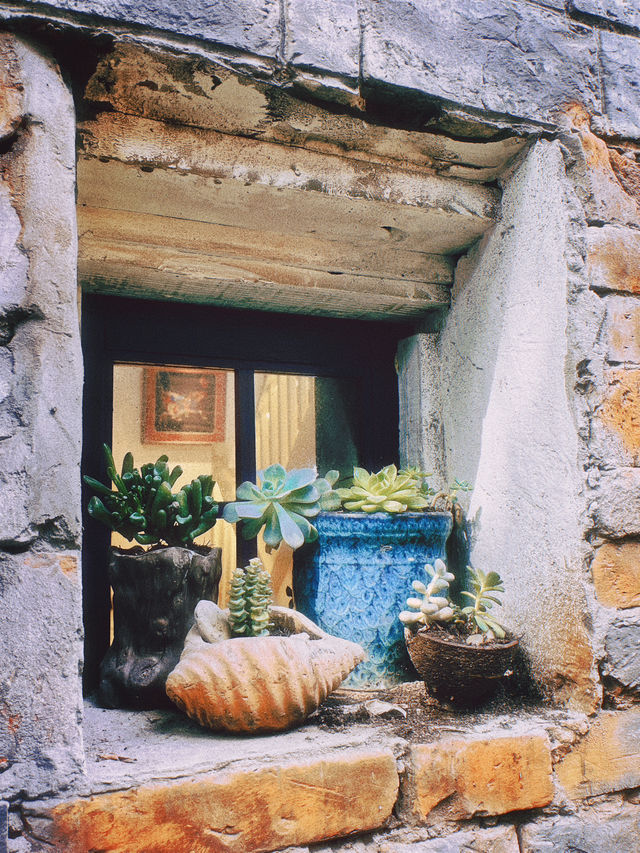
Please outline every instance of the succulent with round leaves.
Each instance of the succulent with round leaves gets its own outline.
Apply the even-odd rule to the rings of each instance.
[[[421,491],[414,473],[398,471],[395,465],[389,465],[375,473],[369,473],[364,468],[354,467],[353,484],[348,488],[339,488],[335,490],[340,498],[343,508],[348,511],[372,513],[376,512],[399,513],[409,511],[423,511],[429,507],[429,500]]]
[[[326,478],[318,478],[314,468],[287,470],[281,465],[275,464],[258,473],[258,483],[244,482],[237,488],[236,501],[226,504],[223,511],[223,519],[231,523],[243,521],[242,534],[245,539],[254,538],[264,527],[264,541],[268,550],[277,549],[283,540],[295,550],[305,543],[317,540],[317,530],[309,520],[330,504],[332,482]],[[338,472],[329,472],[328,476],[335,482]]]
[[[234,570],[231,583],[229,607],[231,631],[233,636],[255,637],[268,635],[269,631],[269,606],[272,600],[271,579],[269,574],[264,568],[259,558],[253,558],[244,569],[238,568]]]
[[[417,580],[412,583],[413,588],[422,598],[412,597],[407,600],[407,606],[412,609],[400,612],[399,618],[407,628],[415,631],[420,627],[436,622],[443,623],[450,622],[456,617],[456,609],[443,592],[448,591],[449,583],[455,579],[453,574],[448,571],[446,565],[441,559],[437,559],[434,565],[426,564],[425,569],[432,578],[427,585]]]
[[[462,608],[459,613],[467,624],[473,623],[481,634],[493,638],[504,639],[506,635],[505,629],[489,611],[493,608],[494,604],[501,605],[501,600],[495,593],[504,592],[504,588],[502,580],[497,572],[491,571],[486,574],[481,570],[468,567],[469,577],[473,592],[463,590],[461,594],[471,600],[471,604]]]
[[[472,486],[468,481],[460,480],[456,478],[448,490],[444,489],[437,492],[431,492],[432,498],[430,505],[430,509],[435,509],[439,501],[443,501],[446,511],[452,511],[453,507],[458,501],[458,493],[472,491]]]
[[[183,487],[174,496],[172,488],[183,472],[180,466],[169,469],[167,455],[161,455],[155,463],[145,463],[138,471],[130,452],[125,455],[120,473],[116,469],[111,450],[107,445],[103,445],[108,475],[116,489],[110,488],[91,477],[84,476],[85,483],[96,493],[89,501],[88,511],[91,516],[130,541],[134,540],[142,545],[154,545],[161,542],[171,545],[187,546],[192,544],[193,539],[213,527],[217,518],[218,506],[211,496],[214,482],[210,476],[202,475]]]

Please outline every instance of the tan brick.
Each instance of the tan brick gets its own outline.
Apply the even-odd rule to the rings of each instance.
[[[559,782],[571,798],[578,799],[640,786],[640,708],[617,712],[602,712],[592,724],[589,732],[570,753],[556,765],[556,774]]]
[[[627,608],[640,607],[640,542],[631,541],[620,543],[607,543],[598,549],[592,565],[592,573],[597,597],[600,603],[608,607]]]
[[[448,740],[413,747],[411,755],[412,767],[404,800],[414,818],[424,819],[442,803],[438,811],[449,819],[467,818],[478,814],[497,815],[517,810],[538,808],[548,804],[553,796],[550,749],[547,737],[542,735],[501,737],[482,740]]]
[[[212,853],[249,853],[274,850],[379,827],[390,816],[396,799],[398,778],[393,755],[386,751],[367,752],[353,751],[341,758],[275,767],[263,770],[211,775],[167,785],[148,785],[127,791],[106,794],[59,805],[52,810],[54,842],[67,853],[84,853],[89,850],[99,850],[103,853],[189,853],[196,850],[206,850]]]
[[[585,159],[589,193],[585,200],[585,210],[589,219],[635,225],[640,224],[640,211],[635,184],[635,174],[629,174],[630,170],[621,166],[616,152],[608,148],[606,143],[584,128],[580,133]]]
[[[588,228],[588,261],[591,286],[595,288],[632,293],[640,293],[640,232],[629,228],[610,226]]]
[[[640,460],[640,369],[623,369],[607,371],[606,378],[608,385],[599,412],[601,419],[605,425],[621,443],[632,464]]]
[[[640,307],[634,299],[627,296],[610,296],[607,300],[606,335],[607,351],[607,359],[612,362],[621,362],[640,363]]]

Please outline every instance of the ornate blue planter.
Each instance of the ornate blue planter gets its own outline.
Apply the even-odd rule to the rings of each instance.
[[[411,582],[416,579],[429,581],[423,566],[445,556],[445,543],[453,524],[450,513],[406,513],[394,515],[383,513],[321,513],[314,522],[319,534],[317,542],[296,552],[293,583],[296,608],[314,621],[327,633],[360,643],[368,653],[368,660],[358,666],[346,682],[346,686],[389,686],[416,676],[407,654],[402,624],[396,616],[406,607],[406,599],[411,593]]]

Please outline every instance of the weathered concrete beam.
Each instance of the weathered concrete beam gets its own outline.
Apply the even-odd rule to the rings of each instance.
[[[414,207],[478,219],[485,228],[497,217],[499,206],[499,193],[494,189],[407,170],[389,165],[372,164],[352,159],[325,155],[299,148],[291,148],[251,139],[233,137],[211,130],[176,126],[120,114],[104,113],[95,121],[85,122],[80,128],[83,154],[154,168],[172,169],[202,175],[283,189],[305,190],[333,197],[385,202],[397,206]]]
[[[437,306],[448,305],[453,266],[449,258],[371,244],[360,244],[320,239],[311,235],[292,235],[179,219],[172,217],[81,207],[79,211],[79,267],[84,289],[115,293],[128,293],[228,305],[304,311],[342,316],[417,316]]]
[[[150,49],[128,42],[121,42],[100,62],[85,91],[86,99],[100,108],[108,106],[119,112],[172,123],[178,123],[304,148],[321,153],[385,164],[397,163],[404,169],[416,168],[475,182],[493,181],[522,149],[527,141],[516,136],[480,142],[457,140],[441,134],[400,129],[367,120],[366,116],[326,109],[320,105],[301,100],[275,86],[241,76],[220,64],[185,54]],[[309,11],[305,3],[289,10],[294,17]],[[329,49],[330,42],[323,36],[322,42]]]

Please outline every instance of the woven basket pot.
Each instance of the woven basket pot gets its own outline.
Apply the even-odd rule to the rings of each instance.
[[[472,646],[442,632],[422,630],[414,634],[406,629],[405,637],[410,657],[416,669],[425,682],[428,692],[440,701],[463,706],[475,706],[490,698],[507,672],[512,669],[519,642],[517,638],[505,642],[482,646]]]

